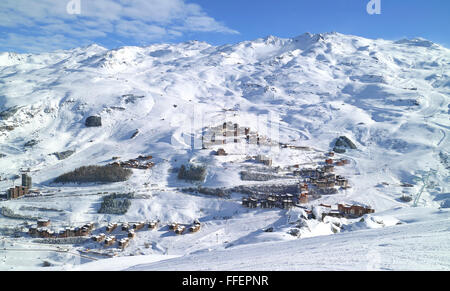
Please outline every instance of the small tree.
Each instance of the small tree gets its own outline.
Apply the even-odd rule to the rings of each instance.
[[[204,181],[206,177],[207,171],[207,170],[206,166],[201,165],[197,166],[191,164],[187,167],[184,165],[181,166],[179,171],[178,174],[178,179],[188,180],[193,181]]]

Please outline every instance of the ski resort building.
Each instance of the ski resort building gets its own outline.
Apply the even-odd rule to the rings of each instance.
[[[128,238],[125,238],[121,239],[118,243],[119,248],[123,249],[122,250],[126,248],[129,244],[130,243],[130,239]]]
[[[343,214],[350,216],[358,217],[362,216],[366,214],[370,214],[375,212],[375,210],[370,207],[359,205],[354,205],[338,204],[338,211]]]
[[[22,186],[28,188],[28,189],[32,187],[32,178],[26,174],[22,174]]]
[[[37,226],[40,227],[48,227],[51,223],[51,221],[49,220],[38,220],[37,222]]]
[[[260,135],[256,132],[252,131],[249,127],[241,127],[238,123],[226,122],[218,126],[208,127],[203,129],[202,136],[202,144],[203,150],[215,146],[219,145],[234,144],[248,144],[259,145],[278,146],[279,144],[270,140],[266,137]]]
[[[148,226],[149,229],[151,230],[156,229],[156,228],[158,225],[158,221],[151,221]]]
[[[132,228],[136,231],[141,229],[145,227],[145,222],[141,222],[133,224]]]
[[[9,200],[17,199],[26,195],[29,193],[29,189],[27,187],[21,186],[17,186],[13,188],[8,189],[6,197]]]
[[[30,193],[30,189],[32,186],[32,178],[26,174],[22,174],[22,181],[21,186],[16,186],[12,188],[8,189],[6,197],[8,201],[9,200],[17,199],[24,196],[29,194]]]
[[[110,236],[106,238],[105,241],[105,247],[108,247],[113,245],[116,241],[116,237],[114,236]]]

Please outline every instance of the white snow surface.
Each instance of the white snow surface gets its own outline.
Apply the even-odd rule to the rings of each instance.
[[[336,33],[321,34],[306,34],[290,39],[271,37],[218,47],[195,41],[178,44],[157,44],[146,47],[127,47],[109,50],[96,45],[44,54],[0,53],[0,112],[16,107],[17,112],[0,122],[0,163],[0,189],[5,190],[13,185],[10,178],[22,169],[30,169],[34,185],[53,195],[12,201],[0,201],[0,205],[25,214],[23,206],[51,208],[44,215],[60,227],[92,221],[99,223],[160,219],[162,223],[178,222],[188,224],[199,218],[204,226],[199,233],[180,236],[169,235],[165,229],[139,233],[128,249],[116,258],[88,263],[46,250],[22,257],[23,249],[37,247],[24,238],[16,239],[2,237],[0,248],[0,269],[41,269],[42,260],[51,261],[56,269],[211,270],[383,269],[450,269],[448,203],[450,199],[448,158],[450,147],[448,136],[450,127],[450,50],[422,39],[394,41],[368,39]],[[336,195],[324,196],[311,204],[362,203],[377,209],[375,215],[365,217],[364,222],[339,220],[344,226],[339,234],[333,234],[332,221],[307,221],[299,239],[287,233],[302,214],[280,210],[249,210],[241,207],[239,194],[228,200],[182,193],[177,188],[193,185],[178,181],[172,170],[189,161],[210,164],[205,186],[218,187],[249,184],[239,180],[237,163],[245,160],[245,156],[268,152],[273,158],[275,167],[322,161],[322,155],[331,149],[336,138],[343,135],[349,137],[358,148],[339,156],[351,160],[350,165],[339,169],[339,174],[349,177],[352,188]],[[191,129],[198,137],[203,126],[215,126],[229,120],[267,134],[274,125],[280,129],[277,141],[313,148],[312,152],[249,148],[245,152],[230,145],[224,146],[231,156],[214,158],[209,151],[193,150],[189,147]],[[79,166],[110,163],[113,156],[130,159],[142,154],[153,154],[156,165],[151,171],[135,171],[130,181],[108,185],[53,185],[52,179]],[[98,215],[97,210],[103,193],[136,191],[144,197],[134,200],[126,216]],[[403,194],[415,197],[422,187],[421,180],[430,170],[434,171],[415,208],[399,199]],[[84,121],[90,115],[102,116],[102,128],[85,128]],[[0,226],[16,227],[22,222],[0,216]],[[75,150],[68,159],[59,161],[52,153]],[[30,149],[23,146],[31,139],[39,143]],[[274,233],[263,232],[268,227],[274,227]],[[129,139],[138,128],[139,136]],[[405,182],[414,187],[400,187]],[[192,123],[194,111],[197,121]]]

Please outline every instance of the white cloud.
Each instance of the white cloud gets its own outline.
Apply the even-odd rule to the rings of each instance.
[[[3,40],[0,49],[13,48],[29,51],[38,51],[62,48],[67,48],[93,42],[100,37],[110,40],[118,37],[134,41],[141,44],[154,41],[172,40],[182,36],[186,33],[199,32],[234,34],[238,33],[206,14],[198,4],[188,3],[184,0],[79,0],[81,4],[81,12],[78,16],[67,13],[67,5],[72,0],[0,0],[0,36]]]

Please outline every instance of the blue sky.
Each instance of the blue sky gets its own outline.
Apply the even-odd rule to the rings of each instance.
[[[128,45],[145,45],[162,42],[177,42],[191,40],[201,40],[217,45],[255,39],[269,35],[284,37],[293,37],[306,32],[317,33],[334,31],[371,38],[400,39],[405,38],[422,37],[450,48],[450,1],[436,0],[379,0],[381,4],[381,15],[368,15],[366,7],[370,0],[126,0],[0,0],[0,51],[37,52],[71,48],[95,43],[110,48]],[[69,12],[67,8],[67,4],[73,4]],[[80,3],[80,11],[76,3]]]

